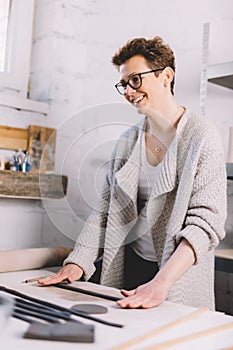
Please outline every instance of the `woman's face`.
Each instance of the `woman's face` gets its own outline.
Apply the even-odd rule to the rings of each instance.
[[[150,109],[155,111],[160,109],[159,107],[163,100],[165,92],[164,83],[164,78],[161,73],[157,78],[154,72],[147,74],[141,75],[142,85],[138,89],[134,89],[128,84],[125,90],[125,99],[139,109],[142,107],[142,109]],[[152,69],[148,67],[146,59],[140,55],[136,55],[126,61],[125,63],[121,65],[119,70],[120,74],[120,82],[125,83],[135,74],[149,71]]]

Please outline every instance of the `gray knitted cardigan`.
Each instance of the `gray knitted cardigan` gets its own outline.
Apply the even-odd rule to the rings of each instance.
[[[207,306],[214,310],[214,249],[225,235],[224,226],[226,215],[226,170],[223,150],[219,134],[210,121],[195,115],[187,109],[177,127],[175,136],[160,166],[160,171],[153,188],[148,203],[147,216],[153,231],[152,237],[160,269],[167,262],[183,237],[190,243],[194,250],[196,258],[195,264],[174,284],[169,293],[167,300],[196,307],[202,307]],[[93,262],[102,255],[103,259],[101,278],[101,284],[121,288],[123,284],[124,254],[124,245],[134,239],[130,231],[138,218],[137,205],[138,180],[140,165],[140,140],[145,120],[127,130],[118,141],[110,161],[109,171],[105,179],[101,195],[96,207],[88,218],[73,250],[63,264],[76,263],[84,269],[84,277],[87,281],[95,271]]]

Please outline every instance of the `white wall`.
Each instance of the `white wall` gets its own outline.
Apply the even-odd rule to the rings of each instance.
[[[172,47],[177,58],[177,68],[175,92],[178,102],[199,113],[201,65],[202,61],[202,31],[204,22],[210,22],[212,32],[210,59],[210,63],[220,60],[223,52],[223,59],[232,60],[233,54],[230,33],[219,34],[217,27],[233,21],[233,2],[229,0],[197,0],[193,2],[185,0],[148,0],[143,2],[134,0],[120,1],[101,0],[37,0],[31,76],[31,98],[49,102],[51,106],[46,125],[58,128],[56,160],[56,171],[68,175],[69,181],[67,198],[63,201],[52,201],[44,203],[47,215],[43,215],[42,233],[42,243],[47,245],[72,244],[68,238],[74,239],[95,202],[106,167],[101,165],[110,156],[113,145],[119,134],[127,127],[127,123],[137,122],[138,116],[132,108],[126,105],[113,87],[119,75],[111,63],[111,56],[128,40],[135,37],[144,36],[149,38],[160,34]],[[218,127],[222,137],[225,152],[227,153],[228,129],[233,123],[232,113],[233,107],[232,91],[208,83],[208,94],[206,114]],[[230,220],[227,224],[227,230],[233,232],[233,224]],[[15,233],[11,230],[11,235],[15,238]],[[22,237],[23,244],[28,244]],[[229,210],[233,211],[232,205]]]
[[[33,200],[12,199],[0,198],[0,249],[11,249],[33,247],[37,247],[41,246],[41,239],[43,218],[44,210],[41,201]],[[4,107],[0,106],[0,125],[12,126],[22,128],[27,128],[31,124],[47,126],[47,118],[43,114]],[[0,155],[4,161],[11,159],[13,152],[1,150]]]

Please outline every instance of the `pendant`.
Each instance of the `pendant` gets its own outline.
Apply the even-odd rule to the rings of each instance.
[[[155,148],[155,152],[159,153],[161,150],[162,149],[158,146],[156,147]]]

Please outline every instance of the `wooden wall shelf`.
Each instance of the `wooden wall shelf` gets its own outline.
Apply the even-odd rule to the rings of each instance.
[[[56,199],[64,197],[66,194],[68,181],[67,176],[63,175],[53,174],[42,174],[29,172],[27,173],[8,171],[0,171],[0,197],[8,198],[35,199],[52,198]]]

